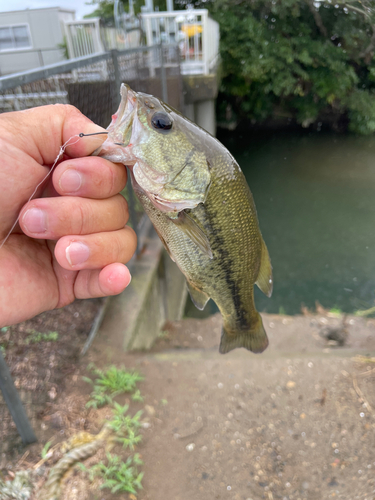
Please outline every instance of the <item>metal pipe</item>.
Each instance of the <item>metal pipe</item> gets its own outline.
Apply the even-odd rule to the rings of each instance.
[[[30,444],[36,442],[37,440],[17,391],[6,363],[0,350],[0,389],[15,423],[18,431],[24,444]]]

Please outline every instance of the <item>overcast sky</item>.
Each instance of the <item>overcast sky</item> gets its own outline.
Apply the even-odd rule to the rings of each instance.
[[[87,2],[91,0],[12,0],[11,2],[7,2],[7,8],[2,5],[0,7],[0,12],[10,11],[17,10],[23,10],[27,8],[33,9],[34,8],[59,7],[77,11],[76,12],[76,19],[81,19],[84,15],[89,13],[95,10],[95,5],[86,5],[86,1]],[[0,2],[1,5],[6,2]]]

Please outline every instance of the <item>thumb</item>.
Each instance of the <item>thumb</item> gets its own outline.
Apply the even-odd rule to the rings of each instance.
[[[8,113],[4,117],[8,122],[8,131],[14,137],[17,133],[17,146],[39,163],[43,165],[48,165],[53,163],[62,146],[71,138],[73,144],[67,148],[67,154],[72,157],[88,156],[103,143],[106,138],[106,134],[79,138],[79,133],[88,134],[106,131],[101,127],[95,124],[85,116],[76,108],[70,105],[57,104],[38,107],[19,112]]]

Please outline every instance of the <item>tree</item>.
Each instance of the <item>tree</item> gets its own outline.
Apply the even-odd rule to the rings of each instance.
[[[375,0],[364,0],[360,2],[297,0],[214,0],[207,5],[220,26],[221,41],[222,79],[221,89],[226,100],[230,102],[240,116],[258,120],[263,120],[271,116],[283,115],[292,116],[304,126],[333,117],[336,123],[343,117],[348,118],[350,130],[361,133],[375,132],[375,66],[373,59],[375,48]]]

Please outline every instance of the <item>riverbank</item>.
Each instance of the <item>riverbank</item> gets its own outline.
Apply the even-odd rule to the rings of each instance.
[[[81,380],[91,362],[101,369],[111,364],[137,370],[145,377],[138,387],[144,399],[142,403],[129,401],[131,415],[143,408],[143,440],[136,448],[144,462],[143,490],[138,495],[139,500],[268,499],[371,499],[375,488],[374,470],[375,390],[375,320],[348,316],[344,319],[330,313],[308,314],[304,316],[262,315],[271,345],[262,355],[254,355],[243,350],[236,350],[224,356],[218,353],[221,325],[220,314],[203,320],[188,319],[168,324],[152,349],[146,352],[122,353],[117,347],[117,339],[96,338],[86,357],[79,359],[77,355],[85,339],[83,335],[62,365],[59,350],[53,342],[43,344],[43,358],[49,370],[42,375],[47,400],[43,408],[39,407],[32,421],[40,442],[24,450],[13,442],[12,449],[2,453],[1,468],[3,473],[33,466],[39,461],[42,447],[52,439],[54,445],[81,430],[97,432],[103,415],[84,408],[92,388]],[[77,471],[66,479],[64,498],[85,500],[97,498],[110,499],[117,498],[102,492],[98,495]],[[25,371],[21,378],[22,365],[13,366],[9,366],[23,382],[31,378]],[[14,429],[9,425],[7,435],[1,434],[2,444],[13,437]],[[54,384],[56,372],[64,373],[64,379]],[[36,410],[29,405],[29,414]]]

